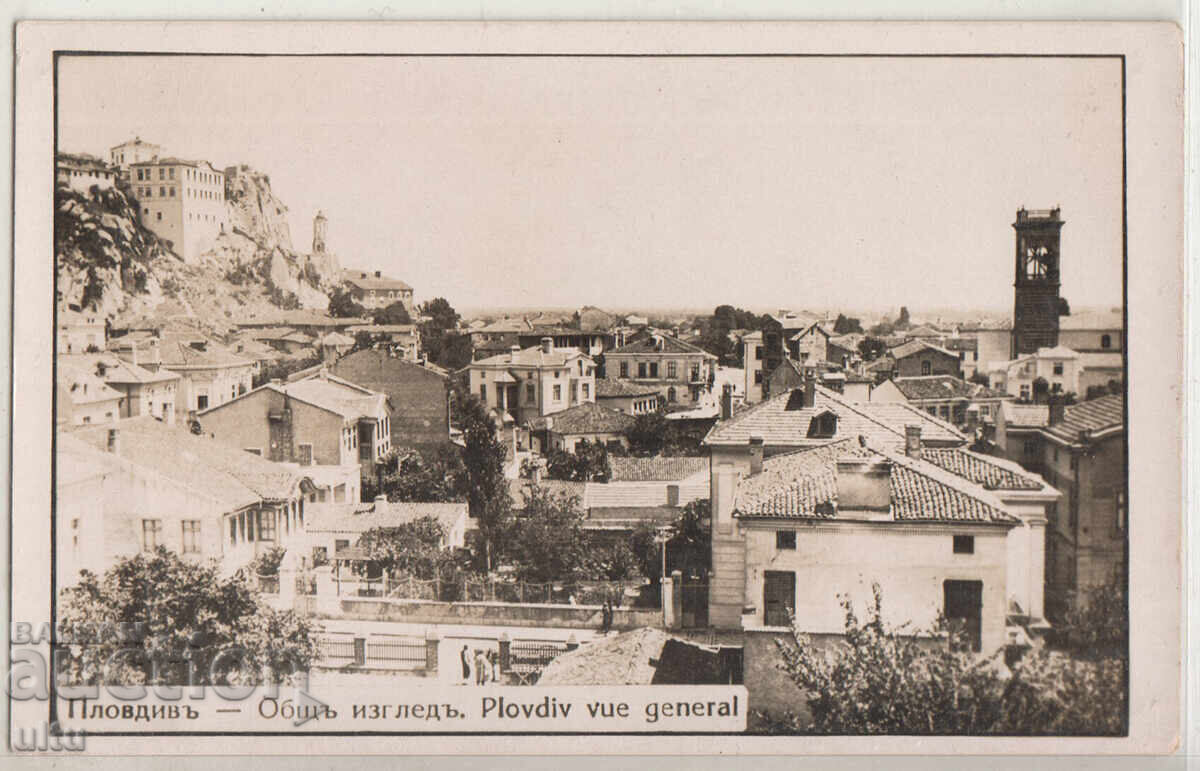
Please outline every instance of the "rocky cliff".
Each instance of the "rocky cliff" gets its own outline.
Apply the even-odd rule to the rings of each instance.
[[[289,231],[286,206],[271,192],[269,176],[244,166],[227,168],[226,205],[230,229],[217,237],[211,249],[189,264],[171,252],[168,245],[138,223],[136,203],[120,189],[77,192],[61,186],[56,192],[55,237],[59,300],[72,304],[97,306],[106,318],[117,321],[144,316],[189,316],[208,327],[221,328],[236,319],[270,313],[281,308],[301,307],[322,310],[328,306],[328,291],[340,281],[340,268],[336,256],[326,253],[312,255],[295,251]]]

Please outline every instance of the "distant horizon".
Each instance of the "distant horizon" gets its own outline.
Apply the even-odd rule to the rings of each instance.
[[[294,248],[308,253],[312,218],[319,208],[328,218],[328,247],[344,265],[382,271],[412,284],[418,302],[443,295],[457,308],[550,307],[711,308],[724,303],[747,308],[855,307],[876,315],[936,298],[937,305],[1011,313],[1015,213],[1018,208],[1063,207],[1062,294],[1074,307],[1120,305],[1122,290],[1120,69],[1108,60],[1044,59],[993,60],[755,59],[439,59],[179,57],[64,57],[59,65],[59,150],[106,156],[110,147],[138,136],[175,156],[204,158],[220,168],[244,163],[270,176],[274,194],[285,204]]]

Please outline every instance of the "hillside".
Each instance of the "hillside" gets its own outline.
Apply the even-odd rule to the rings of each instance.
[[[272,194],[268,177],[242,165],[231,170],[226,203],[230,231],[219,235],[211,249],[188,264],[172,252],[168,244],[138,223],[136,203],[117,188],[81,193],[62,186],[56,190],[55,236],[59,299],[70,304],[93,305],[118,326],[125,321],[140,317],[189,316],[205,328],[222,329],[233,320],[298,307],[322,310],[328,306],[327,292],[339,281],[338,259],[333,254],[307,255],[294,250],[286,220],[287,207]]]

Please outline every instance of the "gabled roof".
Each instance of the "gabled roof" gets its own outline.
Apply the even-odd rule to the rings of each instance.
[[[915,401],[955,398],[976,400],[1006,398],[1006,393],[988,388],[977,383],[972,383],[950,375],[930,375],[926,376],[896,377],[892,381],[907,399]]]
[[[1042,433],[1066,443],[1076,443],[1084,441],[1089,437],[1097,438],[1124,430],[1125,409],[1124,396],[1117,394],[1105,396],[1065,407],[1062,421],[1053,425],[1048,425],[1042,429]]]
[[[590,357],[575,349],[567,350],[553,350],[549,353],[543,352],[539,345],[518,351],[514,357],[511,352],[494,355],[471,363],[468,367],[472,368],[484,366],[489,367],[499,366],[544,367],[558,368],[566,366],[577,358],[582,358],[589,362],[593,361]]]
[[[372,275],[365,277],[360,276],[345,277],[344,281],[365,290],[410,290],[413,288],[402,280],[385,277],[381,277],[377,278]]]
[[[318,339],[319,343],[325,346],[331,346],[354,345],[355,341],[354,339],[336,332],[331,332]]]
[[[779,447],[803,447],[827,443],[828,439],[809,437],[813,417],[830,410],[838,416],[836,437],[863,435],[881,444],[903,446],[906,425],[914,424],[922,426],[923,440],[929,442],[961,444],[966,442],[966,437],[949,424],[930,415],[923,410],[904,403],[854,402],[818,384],[816,388],[814,407],[801,407],[800,389],[785,391],[725,421],[719,422],[710,430],[703,443],[707,445],[744,444],[753,436],[763,437],[765,445]]]
[[[943,335],[943,332],[929,325],[922,325],[908,329],[905,333],[911,338],[934,337],[939,337]]]
[[[824,328],[819,322],[814,322],[799,332],[789,338],[789,340],[795,341],[803,338],[814,332],[824,335],[828,340],[833,334]]]
[[[622,433],[632,427],[636,421],[635,418],[620,411],[601,406],[590,401],[547,416],[533,419],[536,428],[542,422],[552,433],[565,434]]]
[[[80,368],[63,368],[58,372],[59,383],[74,405],[90,404],[115,400],[122,398],[122,393],[109,386],[91,370]]]
[[[887,353],[896,360],[902,359],[912,355],[918,354],[926,350],[930,350],[941,353],[954,359],[958,359],[958,354],[941,347],[922,340],[912,340],[903,344],[890,349]]]
[[[118,429],[120,439],[120,457],[222,502],[232,510],[261,502],[290,499],[305,478],[302,473],[207,437],[192,434],[184,424],[170,426],[148,415],[120,420],[113,424],[84,427],[74,431],[74,435],[96,448],[106,449],[109,429]]]
[[[609,457],[610,475],[610,482],[679,481],[689,477],[709,472],[709,459],[705,457],[677,457],[656,456],[652,457]]]
[[[424,517],[434,517],[448,533],[468,514],[468,503],[428,503],[375,501],[363,503],[311,503],[306,507],[305,532],[363,533],[375,528],[394,528],[417,520]]]
[[[1006,512],[1002,502],[992,494],[926,461],[909,458],[899,453],[874,449],[855,439],[847,439],[765,460],[761,473],[743,478],[736,487],[733,514],[740,518],[769,518],[839,520],[837,485],[837,460],[847,457],[887,462],[889,466],[892,522],[970,522],[1011,525],[1020,521]]]
[[[645,354],[698,354],[708,358],[717,358],[702,349],[671,336],[665,335],[652,335],[609,351],[606,355]]]
[[[161,369],[154,372],[126,361],[113,354],[101,353],[99,354],[60,354],[57,360],[60,371],[60,379],[68,375],[86,372],[106,383],[129,384],[146,384],[179,380],[180,376],[176,373]]]
[[[529,331],[530,327],[524,319],[512,318],[506,318],[497,320],[482,327],[471,330],[478,333],[516,333]]]
[[[657,387],[647,385],[640,385],[634,381],[606,378],[596,378],[596,398],[611,398],[644,396],[658,393]]]
[[[1016,464],[1006,460],[973,452],[963,448],[922,448],[922,459],[934,464],[947,471],[990,490],[1017,490],[1034,491],[1046,489],[1045,483],[1038,477]]]
[[[165,333],[160,342],[161,363],[165,367],[221,367],[250,366],[252,362],[234,353],[229,349],[202,335],[185,335],[173,333]],[[204,347],[198,348],[192,343],[200,343]]]
[[[323,375],[318,372],[308,378],[288,383],[281,387],[270,384],[263,387],[273,387],[301,400],[336,413],[348,419],[371,418],[379,419],[387,415],[386,396],[354,384],[331,375]]]

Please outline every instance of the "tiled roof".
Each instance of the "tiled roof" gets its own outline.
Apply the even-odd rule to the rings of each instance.
[[[530,327],[523,319],[511,318],[506,318],[495,321],[480,328],[474,329],[471,331],[481,333],[516,333],[529,331]]]
[[[153,372],[142,367],[123,360],[114,354],[86,354],[60,355],[57,360],[61,373],[87,371],[105,383],[134,384],[142,384],[173,381],[179,380],[180,376],[176,373],[161,369]]]
[[[281,390],[296,398],[339,414],[349,419],[367,418],[381,418],[386,414],[385,395],[369,390],[332,376],[322,377],[318,374],[309,378],[289,383],[282,387],[271,385],[266,386]]]
[[[967,438],[949,424],[905,403],[852,402],[824,387],[816,386],[815,406],[806,408],[798,406],[801,389],[786,391],[763,402],[728,420],[717,423],[704,439],[704,444],[745,443],[753,436],[762,436],[766,445],[804,447],[828,443],[829,439],[809,436],[813,417],[829,410],[838,416],[836,438],[864,436],[885,444],[902,446],[906,425],[913,424],[922,426],[923,441],[963,444]]]
[[[886,372],[894,369],[896,365],[895,361],[889,354],[885,354],[865,364],[864,370],[868,372]]]
[[[1080,441],[1085,432],[1093,434],[1121,429],[1124,425],[1124,395],[1117,394],[1105,396],[1065,407],[1063,419],[1060,423],[1043,427],[1043,432],[1063,441],[1070,442]]]
[[[957,354],[922,340],[912,340],[887,351],[889,356],[897,360],[905,358],[909,356],[917,354],[925,350],[932,350],[944,354],[949,357],[957,359]]]
[[[674,457],[657,456],[653,457],[609,457],[610,481],[615,482],[666,481],[678,481],[694,475],[708,472],[710,460],[706,457]]]
[[[139,166],[170,165],[183,165],[195,167],[206,167],[211,170],[218,173],[222,173],[207,161],[203,160],[190,160],[173,157],[158,158],[157,156],[149,160],[137,162],[129,164],[134,167]]]
[[[876,451],[853,440],[843,440],[822,446],[768,459],[761,473],[745,478],[738,484],[734,500],[735,517],[837,520],[839,515],[837,495],[837,460],[846,456],[890,462],[891,513],[893,521],[968,522],[1012,524],[1020,521],[1005,511],[999,499],[927,461],[911,459],[897,453]]]
[[[974,399],[988,399],[1005,398],[1005,393],[949,375],[930,375],[893,378],[893,382],[905,397],[910,400],[930,400],[951,398]]]
[[[122,398],[122,393],[107,385],[104,380],[99,377],[93,369],[79,364],[68,364],[60,363],[60,368],[57,376],[60,383],[73,404],[80,405],[115,400]]]
[[[109,429],[119,429],[121,458],[154,471],[178,483],[223,502],[232,509],[252,505],[262,500],[284,500],[292,495],[303,476],[300,472],[207,437],[192,434],[184,424],[170,426],[150,416],[122,419],[114,424],[82,428],[74,432],[80,439],[99,449],[106,449]]]
[[[1118,311],[1102,311],[1100,312],[1087,312],[1059,317],[1059,329],[1069,331],[1086,331],[1119,330],[1123,329],[1123,322],[1122,313]]]
[[[373,275],[366,278],[360,277],[350,277],[345,279],[346,282],[354,285],[364,290],[410,290],[413,288],[402,280],[383,277],[375,278]]]
[[[632,354],[699,354],[706,357],[715,358],[710,354],[695,346],[673,337],[665,335],[656,336],[650,336],[609,351],[609,355]],[[661,341],[661,348],[658,346]]]
[[[252,362],[235,354],[227,348],[202,336],[182,336],[169,333],[163,336],[160,345],[161,362],[164,367],[222,367],[249,366]],[[194,346],[195,341],[203,345],[202,349]]]
[[[1019,404],[1012,402],[1004,402],[1001,407],[1006,425],[1012,427],[1035,428],[1044,426],[1048,424],[1049,408],[1045,405]]]
[[[558,350],[553,350],[549,353],[544,353],[539,345],[521,350],[514,356],[509,352],[503,353],[478,360],[469,365],[470,367],[483,366],[513,366],[536,367],[564,367],[579,356],[591,362],[591,358],[575,350],[566,351]]]
[[[362,331],[370,333],[389,334],[413,334],[416,330],[416,325],[412,324],[397,324],[385,325],[363,324],[357,324],[346,328],[346,331],[352,334]]]
[[[598,398],[607,397],[633,397],[654,394],[658,392],[658,388],[648,385],[642,385],[626,380],[607,378],[596,378],[596,394]]]
[[[331,332],[318,340],[323,345],[328,346],[355,345],[355,339],[336,332]]]
[[[927,337],[939,337],[945,333],[929,325],[922,325],[907,330],[905,334],[912,338]]]
[[[549,430],[555,433],[565,434],[621,433],[633,426],[635,418],[620,411],[587,402],[547,416]]]
[[[956,475],[990,490],[1040,490],[1045,486],[1042,481],[1016,464],[982,455],[960,448],[922,448],[922,458]]]
[[[433,517],[448,531],[467,515],[468,503],[427,503],[382,501],[362,503],[310,503],[306,508],[305,530],[309,532],[363,533],[374,528],[394,528],[424,517]]]

